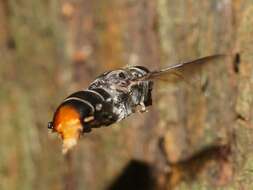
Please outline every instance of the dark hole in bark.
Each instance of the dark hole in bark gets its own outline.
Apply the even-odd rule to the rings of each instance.
[[[238,53],[235,54],[234,63],[234,69],[235,73],[239,73],[239,69],[241,60],[240,54]]]

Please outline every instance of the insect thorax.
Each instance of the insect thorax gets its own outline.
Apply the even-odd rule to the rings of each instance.
[[[111,101],[112,107],[112,111],[111,109],[112,114],[117,115],[117,122],[123,119],[129,115],[135,112],[138,105],[143,105],[148,106],[152,104],[151,94],[152,86],[152,81],[138,81],[134,80],[138,77],[141,77],[147,73],[148,71],[133,67],[128,69],[123,70],[123,69],[111,71],[104,74],[99,77],[90,85],[89,89],[93,89],[100,88],[104,89],[110,96],[106,101]]]

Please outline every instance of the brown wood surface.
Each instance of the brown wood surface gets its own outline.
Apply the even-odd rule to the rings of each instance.
[[[132,185],[139,184],[139,189],[233,189],[253,190],[253,142],[252,138],[253,76],[253,4],[252,0],[126,0],[64,0],[60,1],[54,0],[0,0],[0,119],[1,123],[0,142],[0,189],[39,190],[123,189],[134,189]],[[136,114],[121,122],[110,127],[97,129],[91,133],[84,135],[78,146],[65,158],[61,153],[60,139],[48,132],[47,125],[57,105],[71,92],[85,88],[99,74],[107,70],[132,65],[143,65],[155,70],[180,62],[218,53],[228,53],[228,57],[205,67],[198,77],[197,85],[178,84],[174,85],[163,82],[155,84],[153,107],[145,114]]]

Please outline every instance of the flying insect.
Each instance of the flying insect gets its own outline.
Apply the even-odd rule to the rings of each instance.
[[[138,111],[141,112],[145,112],[148,107],[152,105],[152,92],[155,80],[165,79],[169,82],[177,82],[183,80],[187,80],[187,76],[191,76],[203,66],[224,56],[225,55],[217,54],[197,59],[192,61],[176,64],[167,68],[157,71],[151,71],[147,68],[143,66],[133,66],[106,72],[99,76],[89,85],[87,89],[75,92],[64,99],[62,103],[58,107],[55,112],[52,121],[48,123],[48,128],[60,135],[63,141],[63,153],[66,153],[76,145],[78,140],[82,134],[90,132],[93,128],[97,128],[103,126],[109,126],[121,120]]]

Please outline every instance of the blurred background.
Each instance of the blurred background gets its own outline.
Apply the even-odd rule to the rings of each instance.
[[[253,114],[253,4],[252,0],[111,0],[104,1],[92,0],[0,0],[0,190],[76,190],[87,189],[91,190],[152,189],[177,190],[196,189],[215,189],[248,190],[253,189],[253,130],[252,126]],[[226,53],[233,54],[240,51],[240,56],[230,56],[226,59],[205,69],[201,74],[202,85],[198,94],[194,88],[186,88],[164,83],[157,85],[154,91],[154,102],[148,113],[133,115],[120,123],[107,128],[101,128],[84,135],[75,149],[67,156],[61,155],[61,139],[47,130],[47,122],[51,120],[56,107],[69,93],[85,88],[98,75],[107,70],[128,65],[142,65],[152,69],[159,69],[179,62],[217,53]]]

